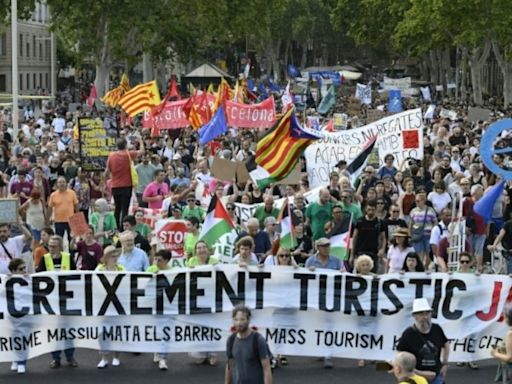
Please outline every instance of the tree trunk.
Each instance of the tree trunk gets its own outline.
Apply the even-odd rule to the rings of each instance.
[[[503,89],[504,107],[506,108],[512,104],[512,60],[506,60],[503,54],[502,54],[498,45],[494,40],[492,45],[495,56],[503,75]]]
[[[467,50],[463,45],[460,49],[461,56],[459,65],[460,69],[460,88],[461,100],[466,102],[467,98],[467,86],[466,88],[467,82],[467,61],[468,59],[467,54]]]
[[[431,50],[429,53],[430,69],[430,80],[434,87],[438,85],[439,85],[438,67],[437,60],[437,56],[435,50]]]
[[[153,66],[153,62],[151,54],[147,52],[143,52],[143,82],[145,83],[150,81],[154,79]]]
[[[300,67],[303,68],[305,68],[307,63],[307,58],[308,46],[307,41],[304,41],[302,44],[302,51]]]
[[[109,89],[109,76],[112,63],[111,51],[108,36],[109,25],[105,18],[102,18],[99,23],[98,34],[101,34],[102,45],[96,53],[96,75],[94,83],[96,88],[98,98],[102,98]]]
[[[281,44],[281,39],[277,39],[275,42],[271,40],[267,41],[267,52],[270,56],[271,68],[273,69],[268,74],[273,73],[273,78],[275,82],[279,81],[280,73],[280,68],[279,55]]]
[[[469,57],[469,61],[471,72],[471,78],[473,93],[473,100],[475,104],[479,105],[483,105],[482,84],[482,69],[488,57],[490,52],[491,44],[489,41],[486,41],[483,47],[477,47],[472,49]]]
[[[287,67],[289,58],[289,53],[291,42],[288,38],[286,41],[284,52],[284,63],[285,67]]]

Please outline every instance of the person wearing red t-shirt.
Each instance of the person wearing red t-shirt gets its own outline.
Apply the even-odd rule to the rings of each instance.
[[[463,207],[463,215],[466,220],[466,226],[468,233],[468,240],[470,244],[477,262],[477,270],[481,272],[483,257],[483,253],[486,236],[486,226],[483,218],[474,211],[474,204],[483,196],[484,190],[483,185],[476,184],[471,187],[471,197],[464,198]]]
[[[131,176],[131,161],[144,153],[144,144],[142,139],[139,139],[140,149],[137,151],[134,150],[130,151],[127,148],[127,140],[124,138],[118,138],[116,145],[118,150],[109,154],[107,161],[107,167],[105,173],[105,181],[111,176],[111,185],[112,195],[114,199],[115,207],[114,215],[119,229],[121,228],[122,220],[128,213],[133,188]]]

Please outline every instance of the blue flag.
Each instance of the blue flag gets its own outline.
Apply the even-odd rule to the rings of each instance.
[[[249,91],[254,92],[255,85],[253,80],[252,79],[248,79],[247,82],[247,87]]]
[[[301,74],[299,70],[293,65],[288,63],[287,70],[289,77],[294,78],[301,76]]]
[[[491,219],[494,204],[504,191],[505,181],[501,181],[490,189],[475,203],[474,207],[474,211],[483,218],[486,225]]]
[[[388,111],[393,113],[397,113],[402,111],[401,91],[399,90],[389,90],[389,102]]]
[[[258,87],[258,91],[262,99],[265,99],[269,97],[267,90],[263,83],[264,82],[261,82]]]
[[[200,145],[204,145],[211,141],[223,133],[227,132],[227,122],[226,117],[224,111],[224,106],[221,105],[217,111],[209,122],[199,129],[199,141]]]
[[[268,80],[270,90],[273,92],[280,93],[281,91],[280,87],[277,85],[273,83],[271,79]]]

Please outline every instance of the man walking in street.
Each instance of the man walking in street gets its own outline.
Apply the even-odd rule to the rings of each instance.
[[[232,316],[233,321],[236,332],[230,336],[227,342],[227,354],[228,360],[225,371],[225,384],[272,384],[272,375],[270,361],[271,358],[268,346],[262,335],[250,328],[251,312],[249,308],[242,305],[238,305],[233,309]]]
[[[403,351],[412,353],[416,358],[416,374],[424,377],[428,380],[430,384],[444,384],[448,367],[449,342],[442,328],[437,324],[432,323],[432,310],[426,298],[414,299],[413,306],[413,311],[414,324],[406,329],[403,333],[397,347],[397,351]]]

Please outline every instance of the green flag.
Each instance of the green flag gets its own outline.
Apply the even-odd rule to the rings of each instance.
[[[336,101],[336,94],[334,86],[332,84],[327,93],[322,99],[317,109],[317,112],[321,114],[325,114],[335,105]]]

